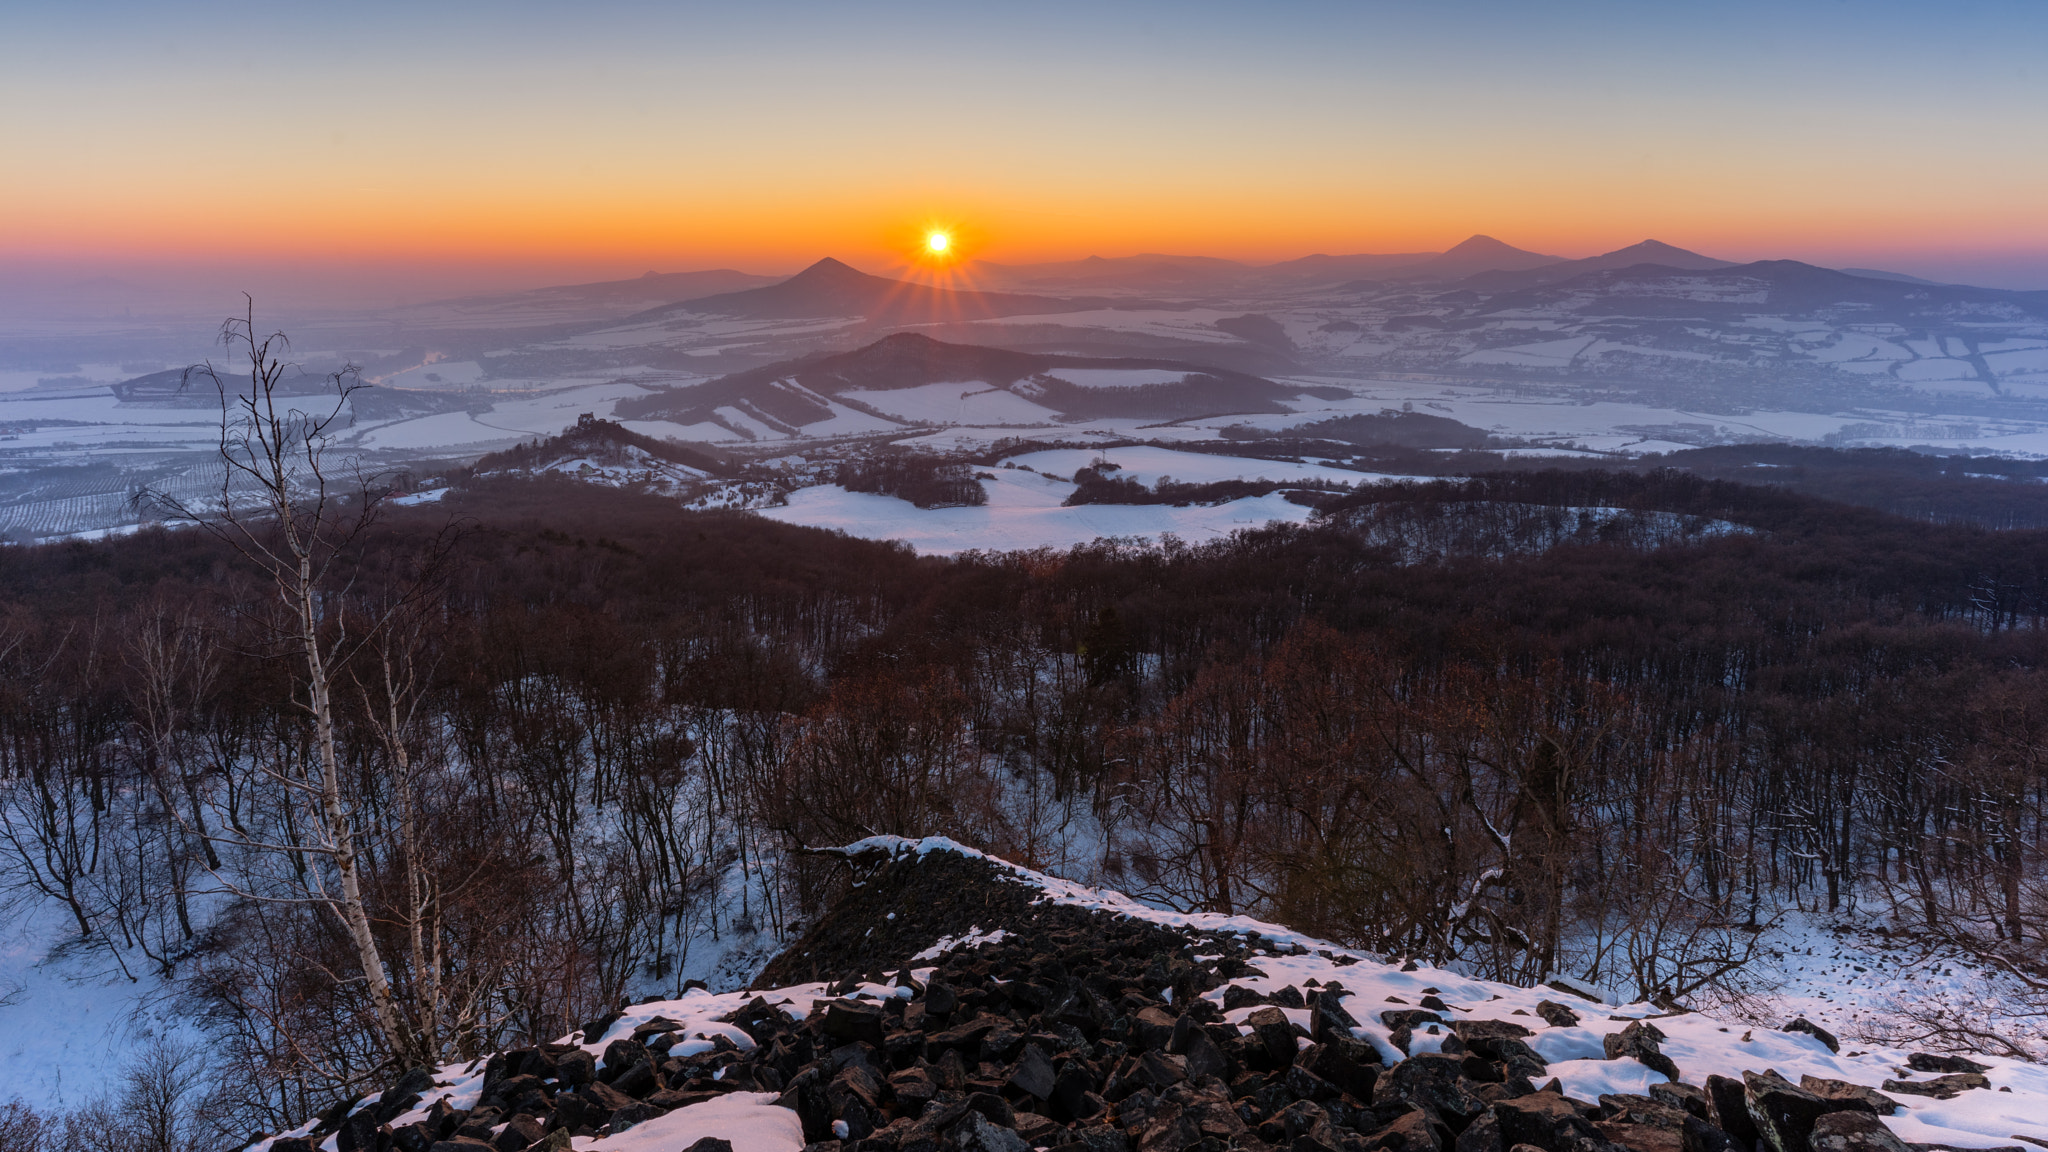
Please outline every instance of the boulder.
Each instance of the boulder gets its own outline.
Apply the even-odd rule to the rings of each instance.
[[[1633,1152],[1686,1152],[1682,1133],[1676,1128],[1616,1121],[1601,1121],[1592,1125],[1600,1137],[1612,1144]]]
[[[1009,1076],[1008,1085],[1041,1101],[1048,1099],[1053,1092],[1057,1079],[1053,1065],[1038,1044],[1029,1044],[1023,1049],[1022,1057]]]
[[[521,1152],[545,1138],[546,1128],[531,1116],[515,1115],[491,1143],[500,1152]]]
[[[1400,1100],[1443,1116],[1454,1129],[1461,1128],[1487,1109],[1487,1102],[1475,1095],[1472,1082],[1465,1077],[1461,1058],[1437,1053],[1426,1053],[1410,1057],[1378,1077],[1374,1089],[1373,1104],[1378,1105]]]
[[[1644,1020],[1630,1023],[1618,1033],[1612,1033],[1603,1037],[1603,1046],[1606,1058],[1610,1060],[1632,1058],[1675,1081],[1683,1079],[1679,1070],[1671,1059],[1661,1053],[1660,1044],[1666,1037],[1659,1029]]]
[[[1922,1096],[1945,1100],[1954,1098],[1965,1091],[1977,1089],[1988,1089],[1990,1085],[1987,1077],[1976,1073],[1959,1073],[1941,1076],[1929,1081],[1912,1081],[1884,1080],[1881,1086],[1884,1091]]]
[[[1749,1112],[1762,1143],[1775,1152],[1809,1152],[1808,1137],[1820,1116],[1840,1110],[1841,1106],[1793,1085],[1773,1070],[1762,1073],[1744,1072]]]
[[[1781,1031],[1789,1033],[1803,1033],[1811,1035],[1819,1040],[1833,1053],[1840,1053],[1840,1042],[1832,1033],[1809,1021],[1802,1016],[1782,1027]]]
[[[1531,1145],[1543,1149],[1561,1148],[1570,1144],[1575,1137],[1593,1135],[1593,1130],[1580,1106],[1557,1092],[1542,1091],[1514,1099],[1493,1102],[1492,1112],[1499,1124],[1504,1142],[1510,1145]]]
[[[979,1112],[970,1110],[948,1134],[952,1143],[965,1152],[1031,1152],[1031,1146],[1015,1130],[993,1123]]]
[[[1647,1090],[1650,1096],[1657,1101],[1682,1110],[1702,1120],[1710,1120],[1711,1113],[1707,1094],[1700,1087],[1680,1082],[1668,1081],[1648,1086]]]
[[[1921,1052],[1909,1054],[1906,1067],[1914,1071],[1929,1073],[1984,1073],[1990,1071],[1990,1066],[1980,1064],[1959,1056],[1941,1055]]]
[[[1832,1101],[1845,1110],[1865,1111],[1877,1115],[1891,1115],[1897,1112],[1899,1104],[1875,1089],[1845,1081],[1802,1075],[1800,1087],[1825,1100]]]
[[[1562,1004],[1547,999],[1538,1003],[1536,1012],[1550,1026],[1563,1028],[1579,1026],[1580,1017],[1574,1010]]]
[[[1906,1144],[1872,1113],[1860,1110],[1832,1112],[1817,1119],[1809,1137],[1811,1152],[1909,1152]]]
[[[1259,1041],[1271,1066],[1277,1068],[1284,1068],[1293,1063],[1298,1049],[1293,1025],[1278,1007],[1262,1007],[1252,1012],[1245,1021]]]
[[[1760,1135],[1748,1110],[1746,1085],[1729,1077],[1711,1075],[1707,1078],[1704,1090],[1709,1109],[1708,1119],[1739,1141],[1752,1146]]]
[[[837,999],[825,1002],[820,1027],[826,1035],[842,1040],[863,1042],[879,1046],[884,1042],[884,1014],[881,1005],[872,1002]]]
[[[557,1077],[560,1082],[569,1085],[588,1085],[596,1079],[596,1060],[590,1053],[579,1048],[556,1058]]]
[[[640,1123],[665,1115],[667,1110],[650,1103],[636,1101],[611,1113],[605,1128],[606,1134],[615,1135],[625,1131]]]
[[[1418,1109],[1404,1113],[1367,1137],[1366,1148],[1382,1152],[1445,1152],[1435,1124],[1431,1124],[1425,1111]]]

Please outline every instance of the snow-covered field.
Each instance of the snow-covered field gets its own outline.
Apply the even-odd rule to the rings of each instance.
[[[1163,478],[1182,483],[1208,483],[1235,479],[1286,482],[1321,481],[1342,484],[1370,483],[1391,477],[1317,464],[1267,460],[1176,450],[1140,445],[1100,449],[1055,449],[1032,452],[1008,458],[1003,463],[1028,468],[1054,478],[1070,479],[1078,469],[1101,464],[1115,464],[1114,475],[1155,487]]]
[[[1278,520],[1304,522],[1311,511],[1276,494],[1213,506],[1117,505],[1061,506],[1075,486],[1021,469],[998,468],[990,473],[995,479],[982,481],[990,499],[986,506],[924,509],[892,496],[848,492],[835,485],[808,488],[792,493],[786,506],[761,510],[759,514],[782,522],[839,530],[860,538],[904,541],[921,553],[947,555],[973,550],[1004,551],[1047,547],[1063,549],[1105,537],[1156,540],[1169,533],[1194,543]]]

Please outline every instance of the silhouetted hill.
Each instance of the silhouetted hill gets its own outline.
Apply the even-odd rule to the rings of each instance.
[[[1100,301],[1079,302],[1039,296],[944,289],[869,275],[828,256],[788,280],[773,285],[707,297],[674,307],[654,310],[634,319],[652,319],[683,312],[763,319],[861,316],[870,320],[897,323],[940,322],[1075,311],[1102,306]]]
[[[1495,270],[1476,274],[1461,281],[1460,286],[1478,289],[1506,289],[1566,281],[1587,273],[1632,268],[1647,265],[1690,271],[1710,270],[1736,266],[1734,262],[1710,257],[1655,240],[1646,241],[1594,257],[1567,261],[1521,270]]]
[[[1445,252],[1411,264],[1390,268],[1361,278],[1360,286],[1378,286],[1378,282],[1393,281],[1455,282],[1481,272],[1496,271],[1520,271],[1564,262],[1563,258],[1521,250],[1486,235],[1474,235]]]

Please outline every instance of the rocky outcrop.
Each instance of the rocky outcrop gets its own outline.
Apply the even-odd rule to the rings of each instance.
[[[341,1152],[560,1149],[573,1137],[616,1134],[672,1111],[740,1091],[773,1093],[797,1117],[811,1152],[1225,1152],[1621,1152],[1902,1152],[1881,1120],[1897,1103],[1865,1085],[1736,1069],[1692,1086],[1659,1047],[1666,1036],[1646,1019],[1605,1037],[1607,1059],[1638,1061],[1671,1077],[1643,1093],[1574,1100],[1550,1077],[1529,1025],[1452,1008],[1437,997],[1379,1014],[1403,1053],[1428,1034],[1436,1048],[1387,1064],[1393,1053],[1359,1037],[1341,980],[1272,989],[1259,962],[1300,949],[1252,934],[1197,932],[1036,899],[1043,894],[990,861],[941,852],[871,861],[834,911],[767,969],[758,987],[833,982],[805,1012],[786,995],[756,994],[727,1018],[754,1046],[714,1036],[708,1046],[659,1015],[613,1037],[598,1056],[575,1044],[536,1045],[491,1056],[474,1108],[437,1105],[406,1125],[431,1080],[414,1073],[369,1107],[333,1109],[308,1141],[278,1140],[273,1152],[307,1152],[332,1132]],[[1930,1058],[1943,1077],[1886,1091],[1963,1092],[1985,1078],[1962,1063]],[[934,940],[1001,929],[1002,938],[919,960]],[[1574,1011],[1543,1001],[1539,1014],[1556,1028],[1577,1024]],[[586,1026],[587,1036],[610,1035],[615,1016]]]

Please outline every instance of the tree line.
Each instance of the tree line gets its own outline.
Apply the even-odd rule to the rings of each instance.
[[[1180,908],[1256,914],[1341,942],[1524,983],[1560,973],[1671,1001],[1699,1002],[1754,956],[1761,929],[1789,910],[1869,916],[1963,941],[2037,972],[2048,913],[2041,861],[2048,738],[2048,534],[1931,525],[1726,481],[1577,472],[1516,474],[1341,495],[1309,526],[1273,526],[1200,546],[1103,541],[1070,550],[928,558],[891,546],[552,479],[474,481],[437,507],[366,509],[337,495],[303,584],[288,517],[245,516],[243,538],[190,530],[0,551],[0,872],[11,895],[61,911],[74,942],[170,979],[211,1034],[221,1123],[272,1131],[403,1065],[443,1062],[565,1033],[629,996],[679,992],[690,973],[742,980],[778,937],[814,913],[831,880],[794,851],[879,833],[938,834]],[[1615,507],[1740,525],[1723,534],[1553,533],[1537,548],[1497,549],[1475,508]],[[1443,545],[1404,549],[1389,524]]]

